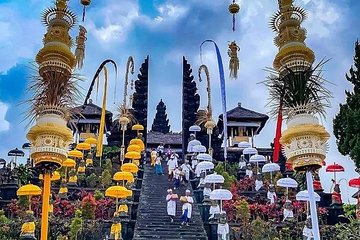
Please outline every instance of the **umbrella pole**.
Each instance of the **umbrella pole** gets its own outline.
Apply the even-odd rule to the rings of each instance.
[[[286,187],[286,200],[288,200],[288,187]]]
[[[222,212],[222,200],[220,200],[220,215]]]
[[[270,172],[270,181],[272,184],[272,172]]]
[[[311,218],[314,240],[319,240],[321,239],[320,236],[318,218],[316,206],[315,195],[314,191],[312,174],[308,169],[306,172],[306,176],[308,192],[310,205]]]
[[[336,172],[334,170],[334,182],[336,185]]]
[[[29,206],[29,211],[31,211],[31,195],[28,196]]]
[[[65,182],[67,182],[67,167],[65,167]]]
[[[116,196],[116,211],[115,212],[119,211],[118,210],[118,198]]]
[[[46,172],[43,174],[44,180],[43,194],[42,203],[42,208],[41,227],[41,240],[48,240],[48,222],[49,208],[50,188],[50,172]]]

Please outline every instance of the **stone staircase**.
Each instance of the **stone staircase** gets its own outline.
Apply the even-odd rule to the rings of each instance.
[[[135,230],[133,240],[166,239],[167,240],[175,239],[198,240],[208,240],[199,211],[197,206],[194,203],[192,218],[189,226],[181,225],[181,203],[177,201],[177,211],[173,224],[167,214],[166,205],[166,201],[167,189],[173,188],[173,183],[168,181],[167,176],[166,166],[164,162],[163,167],[165,175],[160,176],[154,175],[154,169],[149,165],[144,166],[144,173],[142,189],[141,193]],[[185,194],[186,187],[182,186],[179,190],[173,190],[173,192],[179,195],[179,197]]]

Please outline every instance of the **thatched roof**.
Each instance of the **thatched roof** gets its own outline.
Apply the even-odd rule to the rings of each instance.
[[[150,144],[157,144],[164,143],[165,145],[169,144],[170,145],[181,145],[182,143],[182,134],[180,133],[172,133],[162,134],[164,133],[150,131],[147,135],[147,143]]]

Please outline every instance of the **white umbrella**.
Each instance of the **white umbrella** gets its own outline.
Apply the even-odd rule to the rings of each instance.
[[[246,147],[243,151],[243,154],[248,154],[253,155],[258,153],[258,152],[255,148],[249,147],[247,149]]]
[[[299,192],[296,194],[296,200],[301,201],[307,201],[308,203],[309,199],[309,195],[308,190],[304,190]],[[320,195],[315,192],[314,194],[315,196],[315,201],[319,202],[321,199]]]
[[[257,168],[257,172],[258,172],[259,166],[259,162],[266,162],[266,160],[265,156],[256,154],[252,156],[251,155],[249,162],[252,163],[256,163]],[[244,152],[246,149],[243,151]]]
[[[295,182],[297,181],[291,178],[287,177],[286,178],[282,178],[277,181],[276,184],[277,186],[291,188],[297,188],[298,184],[299,183]]]
[[[201,153],[197,155],[197,159],[200,160],[207,161],[211,161],[213,160],[211,155],[205,153]]]
[[[238,145],[238,147],[243,149],[250,148],[251,148],[251,144],[249,142],[243,141],[244,142],[240,142]]]
[[[208,183],[213,184],[213,190],[215,190],[215,184],[218,183],[222,183],[220,184],[224,183],[224,179],[225,180],[223,176],[215,173],[212,174],[208,175],[207,175],[204,180],[204,183]]]
[[[274,163],[269,163],[265,164],[262,168],[262,172],[270,172],[271,181],[272,183],[272,172],[279,171],[280,171],[280,166],[278,164]]]
[[[205,153],[206,151],[206,147],[202,145],[195,145],[197,146],[193,146],[192,150],[194,151],[192,152]]]
[[[197,125],[194,125],[189,127],[189,131],[194,132],[200,132],[201,131],[201,127]]]
[[[214,169],[214,164],[212,162],[206,161],[202,161],[204,162],[201,162],[197,165],[195,170],[196,172],[200,172],[208,170]]]
[[[215,189],[217,190],[213,190],[210,194],[210,199],[213,200],[220,200],[220,212],[222,212],[222,200],[231,200],[233,196],[231,192],[229,190],[223,189]]]
[[[282,178],[277,181],[276,184],[278,186],[282,187],[286,187],[286,199],[288,199],[288,188],[296,188],[298,187],[298,183],[296,182],[297,181],[291,178],[287,177],[286,178]]]
[[[193,147],[199,145],[201,145],[201,142],[195,139],[190,141],[189,141],[187,149],[188,152],[194,152]]]

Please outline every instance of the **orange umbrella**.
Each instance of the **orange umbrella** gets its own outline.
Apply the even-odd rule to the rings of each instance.
[[[142,150],[145,150],[145,146],[143,141],[140,139],[133,139],[130,141],[130,145],[136,145],[140,146]]]
[[[66,159],[62,164],[63,167],[68,167],[72,168],[76,166],[76,164],[75,160],[68,158],[67,157],[67,161]]]
[[[80,151],[76,150],[72,150],[68,152],[68,156],[70,157],[77,158],[83,158],[83,153]]]
[[[81,143],[77,144],[76,149],[78,150],[87,151],[91,149],[91,145],[88,143],[82,142],[84,143]]]
[[[140,124],[136,124],[132,126],[132,130],[137,131],[143,131],[144,130],[144,126]]]
[[[134,182],[134,177],[132,173],[130,172],[126,172],[120,171],[122,172],[118,172],[114,174],[113,179],[113,180],[118,181],[126,181],[131,183]]]
[[[92,145],[97,145],[97,140],[95,138],[89,137],[91,138],[87,138],[84,142],[89,144]]]
[[[134,151],[135,152],[141,152],[142,151],[140,146],[138,145],[129,145],[127,149],[128,152]]]
[[[41,188],[35,185],[31,184],[28,184],[24,185],[17,190],[17,196],[28,196],[29,202],[29,211],[31,211],[31,196],[41,195],[42,191]]]
[[[125,158],[132,159],[140,159],[141,157],[140,153],[139,152],[131,151],[129,153],[128,151],[125,155]]]
[[[135,164],[131,163],[126,163],[121,166],[121,171],[126,172],[136,173],[138,172],[138,168]]]

